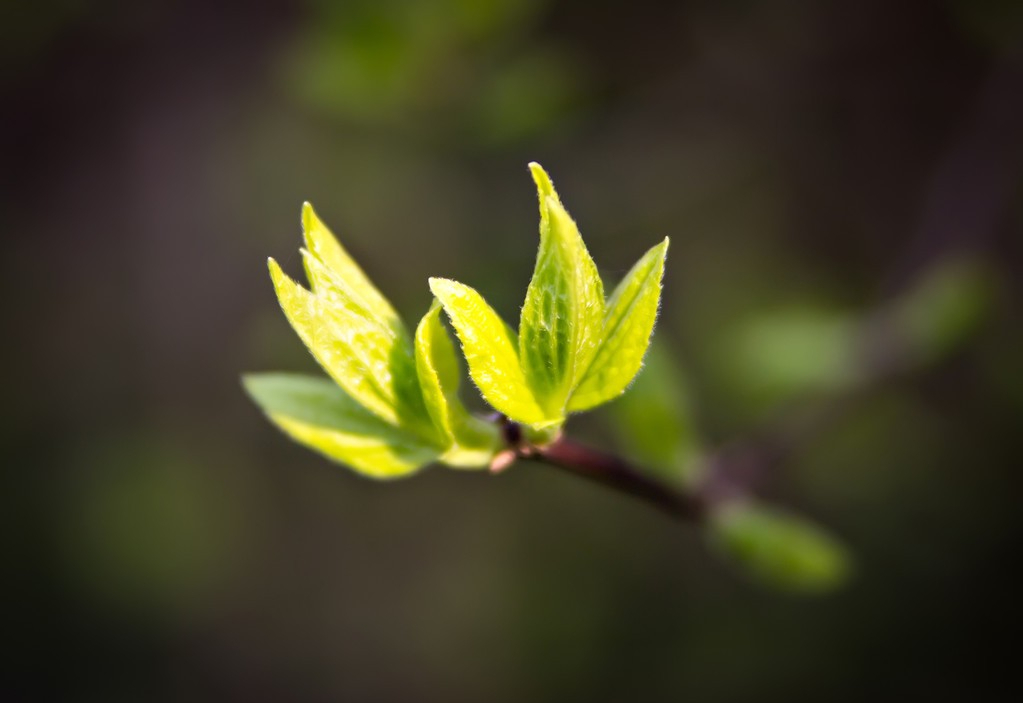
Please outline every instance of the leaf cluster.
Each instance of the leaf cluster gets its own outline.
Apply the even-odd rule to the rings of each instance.
[[[564,207],[547,173],[535,162],[529,166],[539,194],[539,250],[516,330],[506,323],[476,289],[451,279],[431,278],[432,303],[412,334],[391,305],[307,203],[302,210],[304,244],[301,253],[309,288],[289,278],[272,258],[269,262],[270,275],[282,310],[295,332],[325,372],[327,379],[283,372],[246,375],[244,387],[272,422],[292,439],[370,478],[385,479],[406,476],[435,461],[456,468],[501,467],[520,449],[503,432],[509,422],[523,428],[528,449],[541,453],[559,439],[568,415],[593,409],[623,394],[643,365],[658,312],[668,239],[650,248],[609,295],[574,221]],[[748,500],[733,500],[710,506],[703,524],[710,544],[760,582],[789,590],[814,591],[837,586],[850,568],[842,546],[812,523]],[[646,437],[650,446],[662,446],[665,433],[675,435],[668,452],[655,453],[652,464],[697,467],[698,459],[684,452],[684,404],[673,402],[663,387],[638,391]],[[497,414],[485,419],[472,415],[458,398],[462,372],[457,349],[441,317],[445,315],[453,328],[472,381]]]
[[[330,379],[280,373],[246,375],[244,382],[249,394],[279,428],[296,441],[373,479],[405,476],[434,461],[461,468],[485,468],[504,447],[497,424],[471,415],[459,399],[460,361],[440,315],[445,313],[457,335],[469,374],[485,400],[505,417],[530,429],[532,442],[545,442],[556,437],[569,414],[593,409],[623,393],[642,365],[656,319],[668,239],[648,250],[606,299],[602,280],[574,221],[566,211],[547,173],[536,163],[529,165],[538,191],[540,215],[540,248],[516,331],[506,324],[476,289],[452,280],[432,277],[428,282],[435,299],[413,334],[308,203],[303,208],[304,247],[301,252],[309,289],[293,281],[272,258],[268,264],[276,294],[289,323]]]

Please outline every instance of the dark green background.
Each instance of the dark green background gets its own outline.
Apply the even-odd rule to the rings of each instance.
[[[16,700],[685,701],[955,700],[985,698],[1012,680],[1017,659],[998,635],[1015,633],[1023,402],[1020,287],[1023,141],[1023,15],[1017,2],[549,2],[545,0],[300,2],[6,2],[0,4],[0,229],[3,233],[2,530],[5,589],[0,697]],[[433,468],[402,483],[372,484],[290,443],[264,420],[240,389],[241,371],[315,368],[276,306],[264,263],[270,254],[296,275],[300,202],[309,199],[411,324],[429,307],[428,275],[451,276],[479,288],[507,319],[516,319],[535,255],[537,211],[527,161],[548,168],[606,278],[615,282],[648,246],[672,237],[658,337],[686,387],[702,442],[712,448],[770,422],[834,380],[829,320],[854,318],[900,293],[936,260],[960,251],[981,257],[993,295],[989,312],[953,351],[862,395],[841,420],[809,439],[763,490],[833,529],[858,558],[855,579],[834,595],[810,599],[775,594],[748,583],[706,550],[699,535],[632,501],[539,466],[519,466],[498,477]],[[610,408],[570,423],[570,431],[608,448],[618,446]]]

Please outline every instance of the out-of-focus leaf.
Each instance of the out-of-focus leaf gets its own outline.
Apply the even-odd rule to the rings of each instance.
[[[846,580],[851,570],[850,558],[846,549],[836,539],[805,519],[755,503],[742,502],[721,506],[712,514],[707,529],[711,543],[754,580],[779,589],[803,592],[822,592],[836,588]]]
[[[915,287],[895,303],[893,310],[895,323],[910,346],[910,352],[919,363],[934,362],[951,351],[975,330],[991,307],[994,287],[989,272],[975,262],[964,260],[952,260],[937,266],[926,274]]]
[[[380,479],[395,478],[409,474],[438,457],[442,449],[427,443],[412,433],[382,421],[328,380],[294,374],[248,374],[243,380],[246,390],[272,421],[294,440],[333,460],[344,464],[369,477]]]
[[[206,443],[198,453],[187,439],[121,429],[109,437],[94,437],[76,451],[76,475],[54,495],[61,503],[54,509],[56,555],[62,556],[76,590],[141,615],[146,612],[187,612],[205,603],[229,581],[240,576],[239,567],[255,536],[245,521],[249,496],[241,495],[233,469],[211,464],[219,449]]]
[[[720,365],[718,372],[737,394],[758,408],[772,407],[777,403],[803,393],[841,390],[855,381],[861,372],[857,351],[857,324],[845,313],[823,309],[798,307],[764,311],[745,319],[725,333],[718,356]]]
[[[617,286],[608,303],[600,334],[599,345],[595,354],[578,381],[578,386],[569,400],[568,409],[572,411],[583,411],[601,404],[623,393],[640,368],[651,337],[658,309],[668,238],[650,249],[633,267],[622,282]]]
[[[587,72],[564,46],[537,48],[510,58],[508,62],[494,66],[487,80],[477,85],[472,95],[473,103],[467,126],[489,146],[504,145],[529,138],[569,117],[588,88]]]
[[[476,290],[455,281],[441,278],[430,278],[430,289],[444,308],[459,338],[471,377],[488,403],[513,420],[536,427],[543,427],[552,424],[538,404],[530,389],[520,366],[515,335]]]
[[[501,440],[496,426],[473,417],[467,412],[457,396],[459,381],[459,368],[455,349],[440,319],[441,306],[436,301],[420,322],[416,332],[415,348],[417,368],[426,406],[440,434],[450,446],[441,459],[447,464],[467,468],[486,467],[500,448]]]
[[[392,424],[433,430],[418,387],[414,360],[409,341],[385,320],[381,320],[359,300],[350,295],[347,288],[317,257],[305,251],[305,262],[312,280],[320,281],[319,291],[315,295],[288,278],[272,258],[269,262],[271,276],[282,308],[295,331],[328,374],[354,399],[379,417]]]
[[[687,483],[696,479],[700,449],[693,412],[684,377],[667,349],[655,340],[650,346],[642,368],[628,392],[610,406],[612,427],[626,451],[640,465],[671,481]]]
[[[568,396],[581,379],[596,351],[604,315],[603,286],[595,265],[583,242],[576,225],[562,205],[549,177],[537,163],[531,163],[530,168],[537,186],[540,204],[540,245],[535,267],[521,313],[519,335],[519,354],[525,376],[535,396],[550,419],[564,418]]]
[[[463,113],[501,76],[502,69],[520,53],[493,52],[505,39],[516,36],[545,6],[535,0],[434,0],[430,2],[362,0],[341,3],[327,0],[315,3],[306,26],[292,45],[286,66],[286,88],[308,105],[336,116],[380,124],[430,124],[457,127],[472,129],[477,118]],[[545,104],[556,97],[546,81],[527,96]],[[562,93],[572,97],[578,89],[572,85]],[[418,119],[425,114],[428,118],[443,114],[444,119]],[[525,46],[526,57],[537,51]],[[444,86],[438,91],[438,78]]]

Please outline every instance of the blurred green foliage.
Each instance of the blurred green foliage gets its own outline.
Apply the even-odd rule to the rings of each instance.
[[[837,540],[809,521],[774,508],[745,502],[720,506],[711,517],[708,537],[711,543],[753,579],[770,586],[796,592],[815,592],[828,591],[843,583],[850,571],[850,559],[845,548]]]
[[[936,362],[968,341],[974,336],[991,312],[995,299],[996,284],[993,272],[986,266],[975,260],[952,258],[932,266],[910,290],[893,303],[890,313],[890,321],[895,335],[904,339],[908,347],[905,351],[910,365],[924,365]]]
[[[859,375],[855,321],[848,313],[803,306],[760,310],[730,328],[719,351],[720,372],[746,400],[749,404],[764,411],[800,395],[824,392],[838,392],[854,383]]]
[[[702,445],[690,390],[668,342],[655,338],[644,360],[644,365],[628,392],[611,405],[608,424],[620,442],[623,454],[630,457],[660,477],[674,484],[693,485],[699,478],[699,461]]]
[[[60,552],[66,572],[89,594],[119,611],[144,613],[172,619],[200,607],[219,591],[245,557],[251,525],[246,524],[245,497],[231,493],[225,477],[178,443],[156,436],[109,440],[87,450],[79,459],[78,474],[60,495]]]
[[[343,3],[321,0],[312,4],[313,20],[295,42],[285,84],[311,106],[343,119],[370,125],[414,130],[439,117],[450,138],[457,134],[459,141],[497,145],[525,138],[549,127],[552,121],[565,117],[583,96],[584,83],[567,47],[547,46],[529,36],[545,4],[539,0],[438,0],[424,3],[417,0],[361,0]]]

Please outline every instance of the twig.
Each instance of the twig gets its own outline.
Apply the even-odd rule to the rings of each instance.
[[[549,444],[535,445],[527,441],[519,425],[502,418],[502,425],[506,442],[515,458],[544,463],[640,499],[674,517],[685,521],[700,522],[705,516],[709,507],[706,497],[700,491],[681,491],[657,480],[619,457],[589,447],[569,439],[562,435]]]

